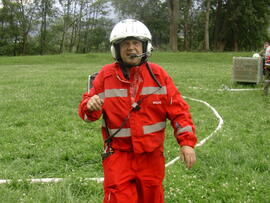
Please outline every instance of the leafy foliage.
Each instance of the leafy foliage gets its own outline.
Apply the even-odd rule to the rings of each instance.
[[[52,54],[68,52],[84,53],[95,51],[105,51],[109,49],[109,35],[114,23],[120,19],[129,18],[134,18],[146,23],[152,34],[154,47],[163,50],[167,50],[171,38],[170,33],[170,24],[176,24],[171,22],[169,15],[168,0],[135,0],[131,1],[117,0],[44,0],[40,1],[36,0],[2,0],[0,11],[0,55],[5,55]],[[208,22],[208,34],[210,50],[228,51],[233,50],[257,50],[261,48],[264,41],[270,40],[269,31],[270,24],[269,20],[270,16],[270,0],[182,0],[180,2],[178,25],[175,30],[173,36],[177,35],[175,40],[170,44],[177,44],[178,50],[203,50],[206,36],[205,26]],[[210,1],[210,5],[209,20],[206,20],[207,6],[207,1]]]
[[[108,0],[98,0],[94,1],[88,0],[82,0],[78,1],[72,0],[60,1],[58,4],[56,0],[28,1],[24,1],[18,0],[14,1],[8,0],[3,0],[3,8],[0,8],[0,55],[8,55],[45,54],[50,53],[52,54],[66,52],[77,52],[102,51],[108,48],[107,38],[112,25],[111,20],[105,17],[108,13]]]

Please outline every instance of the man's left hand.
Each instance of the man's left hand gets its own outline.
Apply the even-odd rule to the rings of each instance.
[[[196,161],[196,156],[195,151],[192,147],[188,146],[182,146],[180,150],[180,155],[181,159],[185,162],[186,166],[190,169]]]

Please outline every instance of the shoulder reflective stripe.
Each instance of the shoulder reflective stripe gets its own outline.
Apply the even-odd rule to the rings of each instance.
[[[123,128],[113,137],[130,137],[131,135],[130,128]],[[111,135],[119,129],[109,129],[111,133],[110,132]]]
[[[157,94],[167,94],[167,91],[166,86],[162,86],[161,89],[158,87],[143,87],[142,90],[141,95]],[[158,92],[155,92],[156,91]]]
[[[115,97],[127,97],[128,93],[127,89],[106,89],[105,92],[105,96],[106,98]]]
[[[166,124],[166,122],[158,122],[160,123],[155,123],[157,124],[143,126],[144,135],[145,134],[147,134],[159,131],[165,128]]]
[[[190,126],[184,126],[186,127],[180,128],[177,130],[177,134],[179,134],[185,132],[193,132],[192,129],[192,127]]]
[[[99,93],[98,96],[102,99],[106,98],[105,97],[105,93],[103,92],[101,93]]]

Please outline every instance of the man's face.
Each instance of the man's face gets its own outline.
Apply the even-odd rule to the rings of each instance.
[[[267,48],[269,45],[269,43],[267,42],[264,43],[264,48]]]
[[[132,65],[138,65],[141,61],[141,57],[131,57],[131,54],[135,54],[137,55],[142,54],[143,49],[142,46],[142,42],[138,40],[134,39],[128,39],[121,42],[120,43],[120,55],[124,63],[126,63]]]

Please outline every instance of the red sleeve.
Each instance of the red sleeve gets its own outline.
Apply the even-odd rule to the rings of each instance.
[[[172,127],[174,128],[174,133],[179,145],[184,146],[189,146],[193,147],[197,144],[197,139],[195,133],[195,127],[192,120],[188,104],[185,102],[180,93],[174,84],[171,78],[167,75],[166,82],[167,87],[168,103],[167,110],[168,118],[170,119]]]
[[[102,87],[103,87],[103,82],[102,84],[103,79],[102,78],[103,74],[101,73],[100,72],[94,80],[93,85],[93,86],[88,94],[88,92],[84,94],[81,101],[79,105],[78,113],[81,118],[85,121],[88,122],[95,121],[99,119],[102,113],[102,111],[89,111],[87,108],[87,103],[93,95],[101,95],[102,91],[104,91]]]
[[[87,108],[87,103],[89,100],[89,99],[95,94],[91,95],[91,91],[90,93],[85,93],[83,96],[82,100],[79,105],[78,113],[79,115],[84,121],[89,122],[94,121],[99,119],[102,113],[102,111],[89,111]]]

